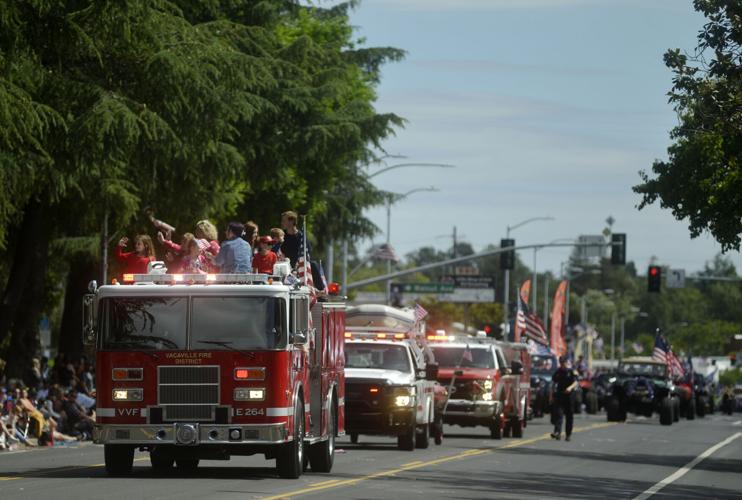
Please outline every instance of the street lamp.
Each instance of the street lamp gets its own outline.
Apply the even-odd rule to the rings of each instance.
[[[412,162],[408,163],[402,163],[388,166],[368,175],[368,180],[381,174],[394,169],[410,167],[424,167],[447,168],[455,168],[455,165],[440,163],[423,163]],[[348,242],[347,237],[343,243],[342,288],[342,293],[347,294],[348,265]],[[387,244],[389,241],[389,201],[387,197]],[[386,155],[380,159],[387,158],[407,158],[402,155]],[[403,197],[412,194],[407,192]],[[387,300],[389,293],[387,290]]]
[[[417,192],[436,192],[440,190],[432,186],[425,188],[416,188],[401,194],[391,193],[387,193],[386,200],[386,213],[387,217],[386,240],[387,250],[391,249],[390,242],[391,242],[390,233],[391,207],[392,203],[400,201]],[[386,303],[389,304],[391,296],[391,279],[386,281]],[[391,258],[387,262],[387,274],[391,274]]]
[[[509,269],[506,269],[504,276],[504,294],[503,298],[504,320],[505,324],[509,326]],[[539,217],[535,217],[524,220],[512,226],[506,226],[506,238],[509,239],[511,231],[516,229],[531,222],[538,221],[546,221],[555,220],[554,217],[548,216],[541,216]],[[534,291],[534,297],[535,295],[535,290]]]

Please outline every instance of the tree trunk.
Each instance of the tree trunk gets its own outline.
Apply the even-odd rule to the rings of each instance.
[[[36,253],[34,249],[39,242],[38,240],[41,235],[43,222],[42,207],[36,202],[32,201],[26,206],[22,223],[17,230],[18,235],[12,263],[7,283],[3,295],[3,299],[0,305],[0,345],[4,342],[10,333],[12,325],[22,301],[26,287],[29,282],[29,278],[35,265]],[[48,247],[48,237],[47,242],[46,247]]]
[[[65,353],[69,359],[76,359],[85,352],[82,343],[82,296],[87,293],[88,283],[95,278],[98,271],[98,262],[96,258],[87,253],[77,253],[72,258],[69,264],[69,272],[66,285],[64,301],[64,308],[61,323],[59,342],[59,352]]]
[[[38,220],[23,227],[22,231],[34,237],[25,248],[25,258],[30,260],[33,264],[28,269],[22,293],[19,302],[23,307],[15,307],[15,313],[11,321],[11,337],[8,360],[6,371],[8,378],[16,377],[21,378],[25,376],[31,367],[31,360],[39,354],[40,345],[39,338],[39,324],[45,304],[46,277],[49,255],[50,232],[40,207],[36,207]]]

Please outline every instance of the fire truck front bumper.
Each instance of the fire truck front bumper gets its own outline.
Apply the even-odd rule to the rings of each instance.
[[[444,416],[444,423],[451,424],[468,426],[477,425],[486,425],[495,417],[501,414],[503,409],[501,401],[473,401],[465,399],[449,399]]]
[[[244,425],[240,424],[209,424],[180,422],[182,423],[135,425],[96,425],[94,431],[94,442],[98,444],[164,445],[195,446],[205,444],[278,444],[288,442],[291,437],[285,424],[281,423]]]

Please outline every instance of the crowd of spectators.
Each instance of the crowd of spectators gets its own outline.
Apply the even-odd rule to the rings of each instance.
[[[91,439],[95,420],[96,397],[94,383],[94,369],[88,359],[84,356],[76,360],[70,360],[62,353],[50,361],[45,357],[33,359],[32,365],[22,378],[8,379],[4,374],[5,362],[0,358],[0,453],[4,450],[12,450],[25,447],[50,446],[57,444]]]

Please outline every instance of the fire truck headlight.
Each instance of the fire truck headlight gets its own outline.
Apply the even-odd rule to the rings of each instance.
[[[483,383],[482,385],[485,391],[491,391],[493,387],[493,381],[488,379],[488,380],[483,381]]]
[[[491,393],[486,393],[482,395],[482,400],[485,401],[492,401],[493,398]]]
[[[264,401],[266,392],[264,388],[236,388],[234,391],[234,401]]]
[[[139,388],[126,388],[124,389],[113,389],[113,401],[143,401],[143,389]]]

